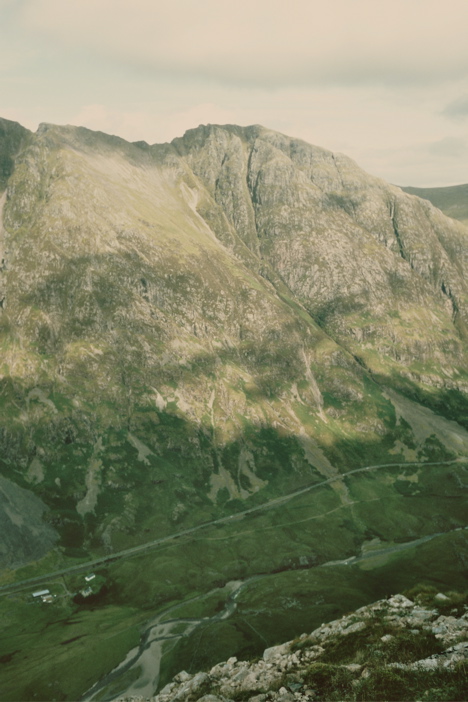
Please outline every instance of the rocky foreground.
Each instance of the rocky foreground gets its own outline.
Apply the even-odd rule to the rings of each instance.
[[[227,700],[253,700],[257,702],[297,702],[314,699],[385,700],[458,700],[467,699],[468,623],[468,609],[465,598],[453,593],[418,594],[414,601],[400,594],[364,607],[335,621],[322,625],[310,634],[303,634],[295,640],[265,650],[262,659],[251,661],[238,661],[235,657],[216,665],[208,672],[189,673],[182,671],[153,698],[151,702],[193,701],[220,702]],[[121,697],[117,702],[137,702],[138,698]]]

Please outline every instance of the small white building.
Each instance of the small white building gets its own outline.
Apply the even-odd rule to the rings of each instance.
[[[88,582],[92,581],[96,576],[94,573],[92,573],[85,576],[85,581]]]
[[[34,598],[41,597],[48,595],[50,595],[50,591],[49,589],[46,589],[32,593],[32,595]]]

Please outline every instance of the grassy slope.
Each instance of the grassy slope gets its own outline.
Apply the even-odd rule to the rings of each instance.
[[[465,531],[451,531],[464,524],[464,495],[459,486],[466,481],[466,466],[455,464],[451,467],[435,466],[418,470],[384,469],[381,476],[355,476],[347,480],[354,504],[344,506],[329,487],[297,498],[285,505],[181,540],[147,556],[141,556],[100,570],[106,579],[107,591],[96,603],[77,605],[60,599],[53,605],[34,604],[27,593],[4,600],[2,617],[8,635],[3,638],[1,656],[6,656],[2,679],[11,699],[24,699],[34,685],[37,699],[50,699],[49,681],[57,680],[57,695],[72,700],[123,659],[123,652],[137,643],[137,626],[169,606],[186,601],[185,605],[170,612],[169,618],[212,616],[222,609],[229,591],[223,589],[225,583],[260,574],[264,576],[247,584],[237,600],[237,610],[228,620],[203,623],[187,638],[166,646],[161,674],[161,684],[183,667],[195,671],[232,655],[251,656],[276,643],[312,629],[321,623],[374,599],[408,588],[423,580],[442,588],[463,587],[468,545]],[[399,551],[398,545],[425,534],[430,535],[438,531],[448,532],[416,547]],[[362,544],[366,557],[352,565],[320,566],[324,562],[338,560],[360,553]],[[71,593],[81,586],[82,575],[64,579]],[[111,683],[115,694],[124,691],[128,675]],[[34,636],[22,634],[25,611]],[[213,591],[209,598],[193,601],[194,596]],[[70,664],[80,659],[73,675],[69,675]],[[40,652],[41,662],[27,667]],[[432,495],[437,491],[437,513]],[[60,595],[60,582],[54,587]]]

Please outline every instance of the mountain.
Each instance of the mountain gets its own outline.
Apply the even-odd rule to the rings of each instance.
[[[417,188],[408,186],[402,188],[403,191],[412,194],[429,201],[448,216],[467,224],[468,222],[468,185],[453,186],[429,188]]]
[[[34,135],[13,122],[1,119],[2,207],[0,298],[2,373],[0,381],[0,473],[24,501],[22,522],[4,499],[2,523],[14,548],[1,551],[3,593],[15,598],[5,648],[10,699],[50,699],[52,677],[55,697],[75,699],[103,679],[98,695],[119,694],[131,680],[147,695],[178,669],[191,649],[191,667],[205,665],[214,652],[208,638],[217,636],[217,656],[253,653],[296,633],[306,616],[312,625],[386,594],[410,586],[416,578],[456,583],[466,571],[466,458],[468,451],[467,301],[468,229],[424,201],[365,173],[352,160],[260,127],[201,126],[168,144],[133,143],[84,128],[41,125]],[[152,648],[163,651],[151,674],[146,660],[105,677],[152,628],[154,617],[162,628],[165,610],[177,611],[178,632],[167,647],[161,634]],[[31,609],[25,588],[50,584],[57,600]],[[87,601],[74,596],[85,589],[84,574],[96,570],[103,579]],[[33,610],[38,639],[16,638]],[[193,623],[206,608],[211,633]],[[81,663],[70,676],[70,663],[78,656]]]

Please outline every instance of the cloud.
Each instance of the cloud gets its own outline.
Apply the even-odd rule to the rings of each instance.
[[[384,173],[386,180],[401,186],[412,185],[422,187],[433,187],[445,185],[455,185],[468,182],[468,171],[467,166],[468,144],[465,138],[448,137],[431,141],[416,141],[407,145],[403,148],[377,149],[369,149],[363,153],[359,163],[372,173]]]
[[[435,112],[438,95],[436,90],[429,102],[428,115],[423,119],[419,110],[421,96],[410,90],[411,98],[398,99],[398,94],[387,95],[385,90],[367,90],[363,88],[307,91],[292,88],[264,93],[237,90],[217,92],[218,102],[205,99],[210,91],[199,90],[202,101],[197,103],[192,96],[185,96],[185,104],[175,105],[174,94],[163,101],[124,109],[115,104],[112,108],[97,103],[86,105],[73,115],[71,122],[121,136],[131,141],[144,139],[149,143],[168,141],[201,123],[231,123],[245,125],[258,123],[316,145],[347,154],[369,173],[380,176],[393,183],[428,187],[468,182],[468,146],[465,131],[457,126],[447,133],[446,125]]]
[[[177,136],[181,136],[185,131],[201,124],[212,123],[226,123],[236,121],[237,114],[212,103],[200,103],[181,110],[125,110],[113,109],[101,104],[91,104],[82,106],[78,112],[70,119],[73,124],[86,127],[90,129],[118,135],[129,141],[138,141],[145,140],[152,144],[157,133],[158,142],[169,141]]]
[[[339,84],[406,84],[438,81],[468,75],[468,45],[466,41],[466,27],[468,23],[468,3],[464,0],[445,0],[442,12],[439,0],[331,0],[325,3],[321,0],[242,0],[157,0],[23,0],[18,18],[34,35],[40,33],[65,46],[78,46],[162,76],[221,81],[245,85],[275,87],[284,85]]]
[[[461,97],[448,104],[442,112],[443,115],[453,119],[464,119],[468,117],[468,94]]]
[[[329,149],[347,153],[368,171],[397,183],[437,185],[468,181],[467,155],[464,146],[468,97],[468,44],[465,38],[468,15],[467,0],[429,0],[299,0],[171,0],[0,0],[0,102],[28,126],[41,121],[78,124],[119,135],[134,142],[143,139],[151,143],[167,141],[200,123],[261,124]]]
[[[18,5],[17,0],[0,0],[0,11],[4,13],[7,13],[13,10],[15,10],[15,4]]]
[[[465,161],[468,154],[468,147],[465,139],[456,137],[446,137],[428,145],[428,152],[433,155],[451,159],[462,159]]]

